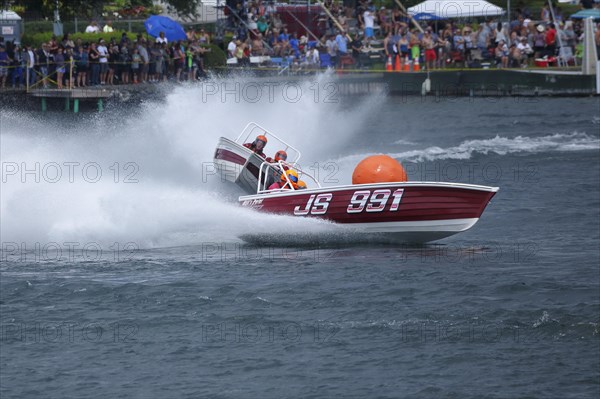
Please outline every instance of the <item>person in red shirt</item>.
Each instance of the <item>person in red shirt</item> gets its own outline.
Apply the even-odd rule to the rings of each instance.
[[[266,158],[266,156],[263,151],[268,141],[265,135],[258,135],[255,140],[251,143],[246,143],[242,145],[247,148],[248,148],[258,155],[259,155],[264,158]]]
[[[555,56],[556,48],[556,37],[557,31],[556,33],[555,27],[553,23],[550,23],[547,30],[546,31],[545,39],[546,49],[545,48],[547,57],[551,57]]]

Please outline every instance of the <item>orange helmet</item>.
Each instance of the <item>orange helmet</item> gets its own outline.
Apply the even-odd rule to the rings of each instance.
[[[289,178],[289,180],[295,188],[297,187],[298,177],[298,175],[296,171],[292,169],[290,169],[283,173],[282,172],[281,179],[284,183],[287,183]]]
[[[275,154],[274,158],[275,162],[280,161],[278,160],[285,161],[287,160],[287,154],[284,150],[280,150]]]
[[[306,183],[304,181],[300,180],[298,180],[297,185],[297,189],[300,190],[307,189]]]
[[[259,140],[264,142],[266,145],[268,141],[266,136],[264,135],[258,135],[256,138],[257,142]]]
[[[268,140],[267,140],[266,136],[262,135],[258,135],[255,140],[253,144],[254,144],[254,146],[260,150],[262,150],[266,145]],[[262,144],[259,148],[259,143],[261,143],[262,141]]]

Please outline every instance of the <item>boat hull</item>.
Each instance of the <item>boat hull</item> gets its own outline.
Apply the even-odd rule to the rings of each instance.
[[[265,159],[257,155],[247,148],[227,138],[221,137],[219,141],[214,155],[213,162],[218,174],[222,180],[237,184],[243,191],[249,194],[256,193],[258,184],[259,173],[259,169]],[[277,171],[273,168],[269,167],[263,179],[267,178],[267,186],[270,182],[275,181]]]
[[[378,236],[393,236],[395,240],[411,242],[425,242],[437,240],[470,229],[479,219],[487,205],[498,189],[494,187],[447,183],[410,182],[412,183],[386,183],[346,186],[297,191],[292,191],[240,197],[241,206],[255,209],[259,211],[301,217],[314,217],[345,225],[361,233]]]

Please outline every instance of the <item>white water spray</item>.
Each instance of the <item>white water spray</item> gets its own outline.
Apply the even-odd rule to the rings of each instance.
[[[347,140],[364,128],[360,122],[382,102],[382,96],[373,96],[346,111],[326,87],[327,78],[287,86],[272,85],[272,93],[264,92],[257,102],[256,83],[239,79],[238,88],[219,80],[213,80],[200,87],[180,87],[171,92],[163,103],[147,102],[140,115],[132,117],[123,109],[82,119],[61,121],[59,116],[44,118],[13,112],[0,112],[1,151],[3,170],[0,214],[2,241],[28,244],[56,242],[98,243],[103,247],[116,243],[134,242],[139,248],[236,241],[240,235],[277,228],[286,231],[327,231],[332,228],[329,223],[255,213],[237,206],[237,193],[213,176],[212,157],[219,136],[235,138],[248,122],[255,121],[304,150],[304,162],[322,161],[333,154],[340,140]],[[226,96],[213,91],[222,88],[230,90]],[[278,148],[267,148],[268,152],[275,152]],[[232,90],[246,90],[236,94]]]

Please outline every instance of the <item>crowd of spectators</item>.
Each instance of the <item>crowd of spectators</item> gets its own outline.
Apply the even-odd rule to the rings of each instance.
[[[300,32],[290,32],[273,2],[237,0],[227,0],[226,12],[229,30],[234,36],[223,46],[228,58],[237,64],[249,65],[252,56],[283,57],[296,64],[316,67],[343,66],[346,61],[360,68],[373,53],[382,55],[380,60],[412,64],[418,58],[425,69],[437,69],[449,66],[478,67],[486,63],[502,68],[531,66],[535,59],[544,59],[551,63],[560,55],[566,62],[572,62],[582,54],[583,21],[565,19],[560,8],[556,8],[553,23],[548,7],[544,6],[536,16],[523,4],[512,14],[516,17],[508,23],[493,19],[471,23],[458,23],[452,20],[423,22],[419,30],[400,9],[377,8],[368,0],[358,0],[355,4],[325,0],[325,6],[335,18],[322,18],[325,24],[319,37],[303,28]],[[21,87],[29,79],[29,84],[44,87],[78,87],[149,82],[193,80],[204,76],[204,57],[211,39],[208,32],[189,30],[185,41],[169,42],[163,33],[155,39],[139,34],[136,40],[130,40],[125,33],[119,38],[115,38],[111,20],[101,28],[95,20],[86,27],[85,32],[99,35],[94,41],[71,40],[67,33],[60,41],[56,37],[36,48],[29,46],[22,48],[11,42],[5,43],[0,37],[0,86]],[[596,45],[600,44],[600,23],[595,32]]]
[[[366,55],[380,48],[383,61],[400,59],[401,64],[418,58],[427,69],[444,68],[448,66],[476,67],[486,63],[505,68],[530,66],[537,57],[553,61],[559,54],[573,62],[575,56],[580,55],[583,38],[583,24],[581,20],[565,20],[559,7],[555,9],[556,25],[551,21],[549,9],[545,5],[537,17],[523,4],[513,13],[514,19],[508,23],[489,18],[475,23],[458,23],[454,20],[422,22],[419,30],[400,9],[377,8],[369,0],[358,0],[353,7],[345,7],[340,3],[331,0],[325,1],[325,5],[340,25],[336,24],[328,17],[325,32],[318,37],[302,28],[300,32],[290,32],[273,4],[261,1],[228,0],[230,29],[235,33],[227,45],[227,55],[229,59],[237,59],[236,64],[248,65],[252,56],[286,57],[292,59],[295,64],[324,66],[324,54],[330,65],[340,66],[345,58],[352,56],[354,65],[362,66]],[[599,28],[596,32],[596,42],[600,41]]]
[[[153,83],[168,80],[178,81],[199,79],[205,75],[204,62],[205,54],[210,51],[210,36],[202,29],[198,32],[191,30],[187,33],[187,40],[170,43],[163,32],[156,39],[139,34],[135,40],[130,40],[125,32],[118,38],[110,35],[114,33],[110,20],[101,30],[93,20],[86,29],[86,33],[98,33],[98,39],[93,41],[71,40],[67,33],[60,40],[55,37],[37,47],[28,45],[21,47],[13,42],[5,42],[0,36],[0,87],[4,88],[7,84],[15,88],[23,87],[28,81],[29,86],[48,88],[55,87],[60,89],[104,85],[139,83]]]

